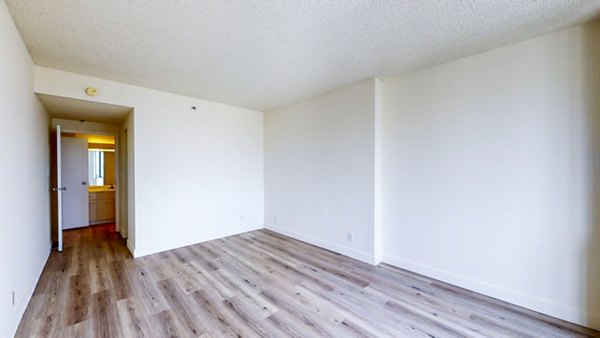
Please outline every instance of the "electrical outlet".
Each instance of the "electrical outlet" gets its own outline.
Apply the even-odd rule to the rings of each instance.
[[[15,302],[15,293],[13,290],[11,294],[12,301],[12,305],[14,308]]]
[[[352,233],[347,233],[347,239],[350,243],[351,242],[353,241],[353,237]]]
[[[240,218],[241,223],[242,222],[244,221],[244,217],[242,215]]]
[[[277,215],[275,214],[273,214],[273,222],[276,223],[277,223]]]

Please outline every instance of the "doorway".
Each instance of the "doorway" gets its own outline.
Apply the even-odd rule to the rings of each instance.
[[[116,223],[116,198],[118,170],[116,164],[116,136],[108,134],[100,134],[61,132],[62,162],[62,185],[67,188],[63,193],[63,226],[64,230],[100,224]]]
[[[126,150],[133,147],[133,140],[127,137],[127,130],[133,131],[133,108],[70,98],[47,95],[38,93],[38,98],[50,114],[51,124],[50,152],[51,154],[50,181],[52,189],[51,196],[51,238],[54,248],[63,249],[58,244],[62,242],[63,228],[62,215],[64,210],[66,220],[64,231],[81,231],[110,223],[116,236],[125,240],[116,242],[127,246],[130,251],[133,246],[134,223],[128,220],[133,217],[129,203],[133,203],[132,196],[128,191],[133,189],[133,179],[128,177],[134,174],[130,163],[134,157]],[[62,170],[63,161],[57,158],[63,150],[62,143],[69,147],[68,142],[81,145],[72,145],[80,155],[78,163],[73,169],[77,174],[69,185],[66,175],[64,182],[58,172]],[[74,198],[78,203],[70,203],[68,195]],[[75,191],[79,191],[79,197],[75,197]],[[66,199],[62,205],[63,196]],[[66,161],[70,158],[67,153]],[[73,215],[72,221],[68,220]]]
[[[61,128],[61,124],[68,124],[66,120],[54,119],[56,143],[52,153],[60,155],[55,158],[53,174],[57,176],[56,182],[61,182],[59,187],[54,190],[59,194],[60,206],[56,205],[57,222],[56,226],[55,247],[62,251],[63,231],[102,225],[103,231],[115,231],[120,233],[123,238],[127,238],[127,231],[120,231],[119,205],[126,205],[126,200],[119,202],[119,190],[126,190],[126,186],[120,188],[119,179],[125,177],[119,172],[126,172],[125,161],[119,164],[119,126],[104,124],[107,129],[114,129],[114,132],[99,132],[86,130],[83,125],[78,130]],[[121,146],[126,149],[126,144]]]

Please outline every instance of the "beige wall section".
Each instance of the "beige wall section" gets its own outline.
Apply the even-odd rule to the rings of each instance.
[[[114,149],[115,140],[115,136],[111,135],[95,134],[77,133],[67,132],[63,132],[62,135],[64,137],[71,137],[87,139],[88,140],[88,144],[92,146],[97,148],[110,149]]]
[[[108,144],[92,143],[88,143],[88,148],[91,149],[112,149],[112,150],[116,149],[114,144]]]
[[[82,134],[78,133],[75,137],[84,137],[88,139],[88,143],[98,145],[114,145],[115,143],[115,136],[111,135],[93,134]]]
[[[104,152],[105,172],[104,186],[105,185],[112,185],[116,184],[115,175],[115,153],[113,152]]]
[[[600,57],[600,25],[596,23],[577,27],[410,74],[384,80],[383,101],[383,231],[384,261],[541,312],[600,329]]]
[[[54,118],[52,121],[52,126],[54,129],[57,125],[61,125],[62,130],[73,131],[84,131],[88,132],[111,133],[119,133],[119,126],[117,125],[101,123],[91,122],[88,121],[82,122],[75,120],[60,119]]]

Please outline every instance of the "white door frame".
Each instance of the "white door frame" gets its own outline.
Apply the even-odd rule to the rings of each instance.
[[[62,193],[63,189],[62,184],[62,163],[61,144],[61,140],[62,134],[60,125],[56,125],[56,167],[57,168],[56,173],[57,176],[56,181],[56,187],[53,187],[53,189],[57,194],[57,218],[58,220],[57,225],[58,251],[61,252],[63,251],[63,238],[62,215]]]

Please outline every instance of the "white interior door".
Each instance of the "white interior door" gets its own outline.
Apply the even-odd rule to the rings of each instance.
[[[62,193],[62,229],[68,229],[89,226],[88,175],[88,143],[87,139],[83,139],[70,137],[61,137],[61,156],[62,186],[64,187]]]

